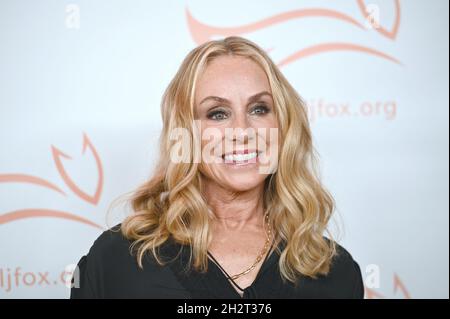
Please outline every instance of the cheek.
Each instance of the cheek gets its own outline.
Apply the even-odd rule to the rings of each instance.
[[[278,121],[274,113],[273,112],[269,114],[266,121],[266,124],[268,128],[278,128]]]
[[[272,111],[264,116],[257,119],[255,119],[255,121],[251,124],[256,128],[278,128],[278,121],[274,113]]]
[[[201,145],[202,161],[203,165],[215,165],[219,157],[221,159],[223,148],[222,149],[223,138],[224,131],[214,127],[205,127],[201,132]]]
[[[265,143],[270,144],[271,140],[276,137],[274,135],[278,136],[279,132],[278,123],[277,119],[274,117],[268,117],[262,120],[254,126],[257,130],[259,138],[261,138]]]

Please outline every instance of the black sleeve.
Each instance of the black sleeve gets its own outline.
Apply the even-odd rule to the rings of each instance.
[[[86,255],[82,256],[72,277],[71,299],[93,299],[164,298],[186,298],[190,296],[174,275],[171,267],[161,267],[151,255],[147,255],[143,260],[143,270],[139,267],[135,255],[130,251],[131,242],[127,239],[114,226],[114,229],[105,231],[96,239]]]
[[[70,299],[86,299],[99,298],[95,290],[89,277],[88,269],[87,264],[87,256],[83,256],[78,263],[73,275],[72,280],[72,286],[70,295]]]
[[[105,281],[107,274],[105,274],[107,263],[112,264],[113,259],[108,256],[117,249],[113,239],[118,236],[114,233],[108,230],[100,235],[94,242],[87,254],[81,257],[75,270],[72,279],[72,285],[70,299],[88,298],[91,299],[105,297]]]
[[[359,265],[347,249],[336,243],[337,255],[333,258],[332,268],[328,276],[329,280],[325,283],[330,287],[330,293],[325,297],[344,299],[363,299],[365,292],[361,270]]]
[[[361,271],[359,264],[355,261],[352,262],[354,262],[355,272],[355,279],[353,293],[353,298],[356,299],[364,299],[364,295],[365,291],[364,290],[364,286]]]

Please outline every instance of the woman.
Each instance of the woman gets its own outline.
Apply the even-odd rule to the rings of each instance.
[[[335,205],[333,199],[320,183],[314,168],[315,160],[311,134],[303,101],[264,51],[253,43],[240,37],[229,37],[223,40],[210,41],[190,51],[164,94],[162,105],[163,130],[160,141],[160,156],[154,176],[136,191],[131,199],[133,213],[120,224],[105,232],[97,239],[87,255],[80,258],[70,298],[363,298],[364,290],[360,268],[349,253],[331,238],[323,236]]]

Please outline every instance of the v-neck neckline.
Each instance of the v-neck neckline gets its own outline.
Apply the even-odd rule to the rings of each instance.
[[[241,290],[243,291],[242,297],[230,281],[231,279],[228,278],[230,275],[226,273],[224,269],[212,254],[208,251],[208,267],[210,267],[214,270],[215,274],[213,277],[215,278],[218,285],[222,286],[226,286],[228,291],[232,291],[235,298],[242,299],[246,299],[246,292],[250,291],[258,282],[263,274],[274,261],[277,253],[276,248],[272,248],[275,243],[272,243],[271,248],[268,253],[265,257],[257,273],[255,278],[250,285]],[[235,282],[234,284],[239,287]]]
[[[216,263],[208,256],[208,271],[205,273],[194,271],[196,270],[186,272],[186,268],[190,258],[190,247],[186,247],[172,241],[169,245],[165,246],[164,252],[168,253],[172,260],[169,264],[173,272],[180,282],[190,293],[193,298],[215,298],[244,299],[253,298],[257,293],[256,287],[261,280],[262,275],[278,260],[277,256],[279,255],[278,248],[282,248],[282,243],[274,243],[269,255],[266,256],[252,284],[245,288],[242,297],[241,296]],[[173,260],[174,256],[177,260]],[[180,247],[182,247],[180,252]]]

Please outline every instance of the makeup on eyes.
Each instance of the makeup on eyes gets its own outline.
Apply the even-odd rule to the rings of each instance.
[[[270,112],[270,108],[264,103],[259,104],[255,105],[252,109],[252,111],[259,109],[261,109],[265,112],[263,113],[259,113],[261,114],[265,114],[269,112]]]
[[[211,108],[207,111],[207,118],[210,119],[214,120],[214,118],[213,117],[220,114],[224,114],[225,116],[229,116],[230,112],[224,107],[220,106],[216,106]],[[259,113],[255,113],[258,115],[264,115],[270,112],[270,107],[264,102],[258,102],[255,106],[251,108],[251,112],[252,112],[259,109],[263,111]]]

